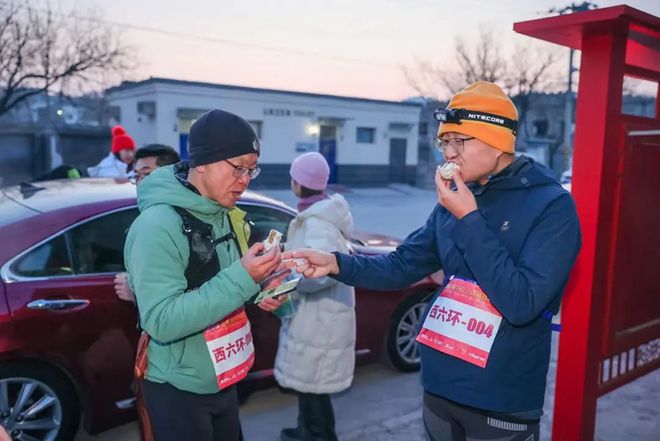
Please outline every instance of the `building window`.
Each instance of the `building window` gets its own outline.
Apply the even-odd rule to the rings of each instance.
[[[419,125],[419,135],[422,136],[426,136],[428,133],[428,123],[425,122],[421,122]]]
[[[373,144],[375,141],[375,128],[358,127],[356,133],[356,143],[362,143]]]
[[[548,120],[543,119],[545,120],[535,120],[533,123],[533,135],[536,137],[547,137],[549,125]]]
[[[248,121],[248,122],[252,127],[257,135],[257,136],[260,140],[262,137],[262,128],[263,122],[261,121]]]

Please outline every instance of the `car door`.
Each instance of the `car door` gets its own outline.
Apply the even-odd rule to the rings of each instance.
[[[255,350],[255,364],[248,378],[258,378],[269,376],[274,365],[274,361],[277,350],[280,322],[278,318],[272,314],[262,310],[255,305],[249,304],[246,309],[252,328]],[[246,219],[251,222],[251,233],[249,242],[250,246],[265,239],[271,229],[275,229],[284,234],[280,243],[285,243],[289,223],[293,218],[295,214],[267,205],[242,203],[238,206],[247,213]]]
[[[131,398],[132,369],[138,335],[136,310],[134,304],[117,299],[112,282],[117,272],[123,271],[123,248],[128,228],[138,213],[136,208],[130,207],[102,214],[79,224],[46,240],[14,259],[9,268],[12,283],[6,285],[7,300],[13,318],[15,333],[20,339],[18,350],[30,353],[66,368],[86,393],[94,423],[93,430],[100,430],[132,417],[131,413],[120,409],[122,401]]]

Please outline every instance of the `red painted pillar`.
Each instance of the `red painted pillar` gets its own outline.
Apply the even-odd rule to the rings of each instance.
[[[657,88],[656,100],[655,117],[656,120],[660,120],[660,83],[659,81]]]
[[[615,207],[614,195],[616,168],[622,149],[621,115],[622,89],[627,33],[627,25],[615,24],[595,35],[589,32],[583,33],[580,75],[576,115],[572,191],[576,201],[583,237],[582,249],[563,303],[562,314],[563,331],[560,335],[553,431],[553,441],[582,441],[593,440],[598,389],[599,363],[603,355],[602,344],[606,326],[604,314],[610,294],[607,275],[611,249],[610,238]]]

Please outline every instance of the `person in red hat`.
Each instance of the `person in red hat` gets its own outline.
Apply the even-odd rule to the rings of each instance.
[[[133,174],[133,167],[136,145],[132,137],[130,137],[122,126],[117,125],[112,128],[112,133],[111,152],[100,162],[96,166],[88,168],[88,172],[91,177],[111,177],[130,178]]]

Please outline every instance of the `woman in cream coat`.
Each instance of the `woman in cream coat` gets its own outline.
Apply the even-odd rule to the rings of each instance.
[[[348,388],[352,384],[355,362],[355,297],[353,288],[327,277],[320,279],[302,279],[290,300],[296,306],[294,314],[282,320],[278,350],[275,365],[275,377],[280,386],[298,392],[299,403],[298,428],[282,430],[280,439],[284,441],[299,440],[337,440],[334,421],[334,414],[329,394],[340,392]],[[290,169],[293,191],[300,199],[298,206],[299,213],[290,224],[287,236],[287,250],[305,247],[330,251],[348,252],[347,243],[352,234],[353,220],[346,200],[339,194],[328,196],[325,192],[329,175],[329,166],[320,153],[308,153],[296,158]]]

